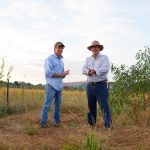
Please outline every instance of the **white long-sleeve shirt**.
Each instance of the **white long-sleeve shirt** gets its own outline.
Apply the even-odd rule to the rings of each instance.
[[[87,58],[86,59],[86,60],[82,69],[82,73],[86,75],[87,75],[87,81],[90,82],[98,82],[106,80],[108,80],[107,77],[109,71],[110,65],[110,63],[108,57],[105,55],[100,54],[95,58],[92,56],[91,56]],[[92,76],[88,76],[88,72],[90,68],[91,69],[95,70],[96,74],[95,74]]]

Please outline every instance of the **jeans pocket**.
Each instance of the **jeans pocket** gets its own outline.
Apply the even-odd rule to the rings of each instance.
[[[51,85],[47,84],[46,83],[45,89],[46,93],[50,92],[51,91],[53,87]]]

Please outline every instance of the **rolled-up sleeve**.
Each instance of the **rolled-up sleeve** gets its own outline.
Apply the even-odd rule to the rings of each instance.
[[[106,56],[102,59],[104,59],[101,65],[101,66],[96,67],[95,71],[97,76],[102,76],[108,73],[110,68],[110,64],[109,60],[107,56]]]
[[[84,75],[88,75],[88,71],[87,64],[88,59],[86,59],[83,66],[82,71],[82,72]]]
[[[52,77],[54,73],[52,70],[52,65],[49,59],[46,59],[45,62],[44,66],[45,74],[46,77]]]

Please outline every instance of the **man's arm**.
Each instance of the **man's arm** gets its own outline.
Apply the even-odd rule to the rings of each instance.
[[[50,77],[57,78],[61,78],[65,77],[65,74],[63,73],[55,73]]]
[[[44,66],[45,72],[45,76],[55,78],[63,78],[67,75],[69,74],[69,70],[65,71],[62,73],[55,73],[53,70],[52,72],[53,68],[52,70],[52,65],[51,60],[46,59]]]
[[[99,66],[96,68],[95,73],[97,76],[103,76],[103,75],[108,73],[110,68],[110,64],[109,60],[107,56],[106,55],[103,61],[102,66],[99,67]]]
[[[48,77],[53,77],[51,76],[55,73],[52,71],[52,64],[51,64],[49,59],[48,61],[48,57],[45,61],[44,68],[45,72],[45,76]]]
[[[86,61],[84,63],[82,70],[82,72],[84,75],[88,75],[89,69],[87,69],[87,58]]]

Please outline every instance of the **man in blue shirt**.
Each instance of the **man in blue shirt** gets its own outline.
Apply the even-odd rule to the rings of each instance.
[[[56,42],[54,46],[54,54],[50,55],[45,61],[45,66],[44,64],[46,83],[46,90],[45,101],[42,109],[40,125],[42,128],[47,127],[48,119],[48,112],[50,108],[53,103],[53,98],[54,100],[54,125],[59,125],[60,123],[60,110],[62,91],[63,84],[62,82],[63,78],[64,78],[69,74],[69,70],[65,71],[64,70],[64,64],[62,60],[63,56],[62,55],[64,47],[65,47],[63,43],[61,42]]]

